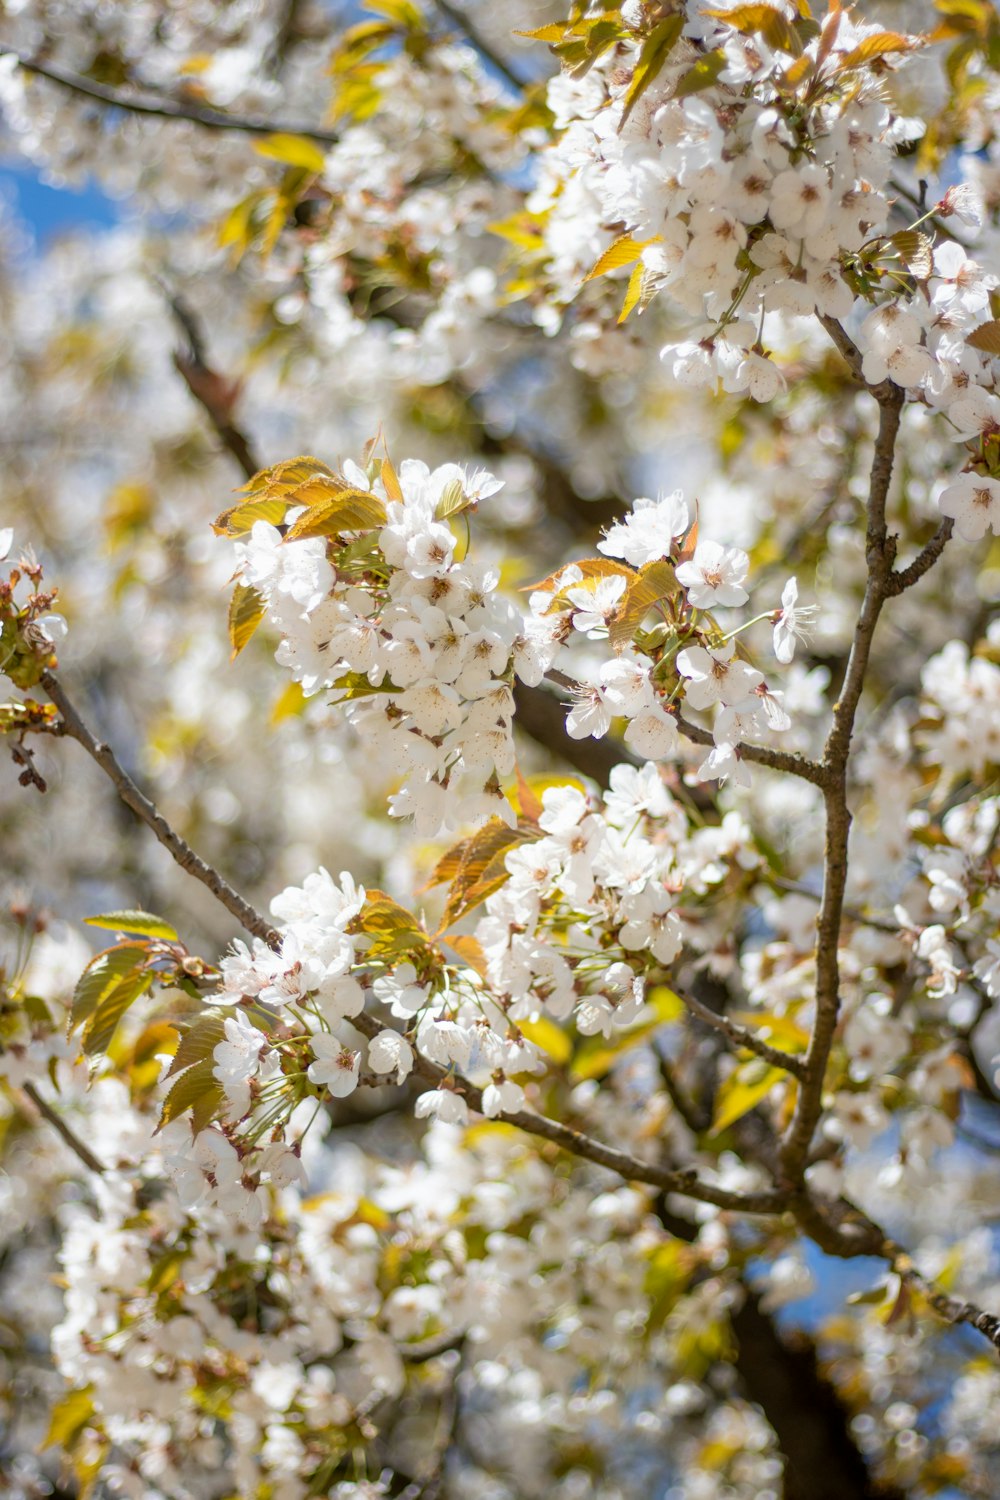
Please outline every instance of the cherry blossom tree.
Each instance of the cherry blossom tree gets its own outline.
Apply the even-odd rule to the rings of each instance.
[[[0,102],[6,152],[58,185],[89,181],[120,205],[113,228],[36,246],[6,204],[0,286],[6,320],[0,570],[5,946],[0,974],[1,1474],[11,1493],[299,1500],[311,1495],[587,1500],[991,1496],[1000,1440],[999,1063],[1000,601],[1000,18],[989,0],[744,3],[372,0],[363,8],[284,0],[190,6],[22,0],[0,8]]]

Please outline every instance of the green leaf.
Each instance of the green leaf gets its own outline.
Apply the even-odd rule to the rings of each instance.
[[[291,502],[283,498],[274,497],[244,501],[225,510],[213,524],[213,530],[216,534],[234,538],[248,534],[258,520],[273,525],[281,525]]]
[[[917,39],[903,34],[892,32],[885,32],[867,36],[854,48],[840,60],[838,71],[845,72],[864,65],[880,57],[912,50],[918,43]]]
[[[686,19],[683,13],[676,13],[661,21],[646,38],[643,44],[624,98],[624,104],[619,129],[624,125],[635,106],[654,81],[680,37]]]
[[[709,1134],[716,1137],[759,1104],[777,1083],[787,1081],[788,1075],[781,1069],[764,1065],[757,1058],[754,1061],[738,1068],[724,1081],[717,1095],[715,1116]]]
[[[770,47],[797,56],[802,52],[802,43],[791,24],[783,13],[771,4],[740,4],[729,10],[705,10],[702,14],[719,20],[744,34],[760,34]]]
[[[609,637],[612,647],[617,651],[623,650],[632,640],[635,633],[649,612],[659,600],[669,596],[677,589],[673,564],[663,558],[647,564],[632,578],[609,625]]]
[[[166,1077],[173,1077],[187,1068],[213,1056],[215,1046],[225,1040],[224,1015],[214,1010],[202,1016],[184,1031]]]
[[[696,94],[714,85],[727,63],[726,54],[720,49],[716,49],[701,58],[681,76],[674,88],[673,98],[681,98]]]
[[[69,1024],[72,1031],[91,1016],[106,992],[124,976],[136,971],[145,961],[148,951],[146,943],[125,942],[96,955],[86,967],[75,988]]]
[[[386,521],[385,505],[378,497],[366,491],[345,488],[329,498],[314,504],[292,524],[285,536],[286,542],[307,538],[338,535],[348,531],[366,531],[383,526]]]
[[[233,660],[241,652],[252,637],[264,617],[266,610],[266,602],[257,589],[239,582],[235,587],[230,603],[228,614],[228,630]]]
[[[175,928],[164,919],[156,915],[137,909],[131,909],[84,918],[86,925],[127,933],[135,933],[154,938],[161,938],[172,941],[178,939],[178,934]]]
[[[195,1133],[205,1128],[217,1112],[225,1097],[224,1090],[213,1074],[214,1059],[210,1056],[186,1070],[176,1078],[164,1101],[157,1131],[190,1110],[192,1115],[192,1126]]]
[[[41,1447],[57,1446],[70,1450],[96,1411],[93,1401],[93,1386],[89,1385],[82,1389],[71,1391],[55,1404],[50,1413],[49,1426]]]
[[[620,236],[604,251],[588,274],[584,278],[585,283],[631,264],[638,260],[643,249],[661,238],[657,236],[638,242],[627,233]]]
[[[290,165],[301,167],[314,174],[321,174],[325,166],[325,155],[318,145],[303,137],[285,133],[276,133],[257,143],[255,148],[260,155]]]
[[[152,984],[152,973],[147,970],[123,975],[105,991],[93,1012],[84,1025],[82,1036],[83,1050],[89,1057],[105,1053],[120,1022],[131,1006]]]

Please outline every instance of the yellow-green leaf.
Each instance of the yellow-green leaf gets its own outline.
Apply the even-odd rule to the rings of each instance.
[[[628,234],[622,234],[600,256],[594,266],[583,280],[587,282],[634,263],[640,256],[643,248],[661,238],[657,236],[638,242]]]
[[[105,990],[93,1011],[85,1023],[82,1034],[83,1051],[89,1056],[96,1056],[106,1052],[120,1022],[131,1006],[149,987],[152,982],[152,972],[138,970],[124,975]]]
[[[386,520],[385,504],[376,496],[364,490],[346,489],[329,499],[313,505],[291,525],[285,537],[286,542],[307,538],[338,535],[345,532],[369,530],[383,526]]]
[[[644,619],[657,602],[674,592],[676,584],[673,564],[664,559],[659,559],[647,564],[635,575],[627,588],[609,625],[609,637],[612,647],[617,651],[623,650],[630,642]]]
[[[128,933],[135,933],[150,937],[177,940],[178,934],[175,928],[164,919],[154,914],[135,909],[131,909],[84,918],[85,923],[90,926]]]
[[[171,1078],[189,1067],[213,1056],[215,1046],[225,1040],[224,1017],[219,1011],[212,1011],[198,1018],[182,1035],[167,1075]]]
[[[680,1020],[688,1011],[681,998],[667,986],[657,985],[650,988],[645,997],[646,1003],[652,1007],[660,1023],[671,1023]]]
[[[981,325],[967,336],[966,343],[976,349],[991,355],[1000,355],[1000,321],[994,320]]]
[[[644,41],[634,68],[632,78],[626,91],[619,129],[624,125],[638,101],[651,85],[662,68],[680,37],[686,19],[683,13],[678,12],[661,21],[650,33]]]
[[[845,72],[864,65],[877,58],[910,50],[919,45],[919,39],[899,33],[885,32],[871,35],[865,38],[840,60],[838,71]]]
[[[137,970],[145,961],[148,949],[144,943],[129,941],[105,950],[95,956],[87,966],[76,985],[71,1009],[70,1030],[74,1029],[91,1016],[106,993],[124,976]]]
[[[276,496],[245,501],[230,507],[219,516],[213,524],[213,530],[216,534],[236,538],[249,533],[256,521],[264,521],[274,526],[282,523],[291,502],[283,498]]]
[[[224,1099],[224,1090],[213,1074],[214,1059],[210,1056],[193,1065],[176,1078],[164,1101],[157,1131],[190,1110],[192,1115],[192,1127],[196,1133],[211,1121]]]
[[[647,269],[640,260],[634,267],[630,277],[623,306],[617,320],[619,325],[623,324],[639,304],[643,301],[647,275]]]
[[[290,165],[300,167],[314,174],[321,174],[325,165],[325,155],[318,145],[304,137],[283,133],[276,133],[257,143],[256,151],[263,156]]]
[[[232,658],[237,657],[252,637],[264,617],[266,610],[266,602],[258,590],[242,583],[237,583],[231,598],[228,614],[228,632],[232,650]]]
[[[715,1116],[709,1133],[714,1136],[718,1135],[758,1105],[770,1092],[777,1083],[787,1081],[788,1075],[781,1069],[764,1065],[756,1058],[754,1061],[738,1068],[724,1081],[717,1095]]]
[[[729,10],[716,9],[705,10],[703,14],[721,21],[744,34],[760,34],[770,47],[797,56],[802,50],[801,42],[791,24],[782,12],[771,4],[741,4]]]
[[[546,1017],[540,1016],[535,1021],[519,1021],[518,1028],[522,1034],[560,1066],[568,1062],[572,1054],[572,1042],[566,1032]]]
[[[55,1404],[50,1413],[48,1430],[41,1447],[58,1446],[67,1450],[72,1447],[94,1414],[93,1387],[89,1385],[82,1389],[71,1391]]]
[[[566,26],[562,23],[552,23],[531,30],[515,29],[513,34],[527,38],[553,44],[560,42],[565,34]]]
[[[895,233],[888,238],[911,274],[921,280],[930,277],[933,267],[933,242],[929,236],[916,229],[910,229]]]
[[[674,89],[673,98],[681,98],[696,94],[714,85],[727,63],[726,54],[720,49],[716,49],[702,57],[680,77]]]
[[[300,683],[290,679],[283,688],[272,706],[269,718],[270,726],[275,727],[287,719],[300,715],[308,701]]]

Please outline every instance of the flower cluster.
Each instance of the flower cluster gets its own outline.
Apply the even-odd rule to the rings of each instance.
[[[577,235],[587,234],[586,209],[592,205],[600,223],[624,223],[634,254],[607,256],[608,269],[634,259],[644,302],[660,290],[697,322],[687,339],[662,350],[675,379],[687,385],[725,388],[767,402],[784,388],[784,377],[763,348],[762,328],[769,315],[845,317],[855,298],[843,272],[884,227],[890,210],[886,194],[895,144],[907,138],[909,123],[894,116],[866,75],[870,57],[904,53],[913,43],[837,9],[810,38],[796,39],[797,12],[791,4],[769,7],[771,34],[761,34],[762,20],[688,4],[662,64],[650,82],[642,39],[625,41],[594,68],[595,79],[568,101],[563,83],[552,84],[553,99],[569,124],[550,161],[547,190],[535,198],[535,210],[546,217],[554,255],[560,255],[573,213],[583,220]]]
[[[363,511],[329,523],[338,538],[336,546],[321,536],[297,537],[293,503],[289,536],[263,521],[254,522],[249,541],[237,543],[242,580],[266,600],[270,620],[283,634],[277,655],[309,695],[330,686],[371,753],[400,770],[402,784],[389,803],[393,817],[413,817],[419,832],[427,834],[493,815],[514,819],[499,782],[514,768],[512,673],[537,682],[555,651],[551,631],[525,622],[516,608],[497,593],[499,570],[456,557],[457,540],[449,520],[499,490],[499,482],[483,472],[470,477],[452,463],[431,471],[419,461],[406,460],[397,478],[388,465],[372,465],[370,473],[346,463],[343,489],[362,501]]]
[[[56,665],[55,646],[68,633],[65,618],[51,610],[57,591],[42,591],[42,569],[34,557],[30,554],[23,556],[5,579],[0,579],[0,672],[23,690],[35,686],[44,668]],[[13,546],[13,528],[2,528],[0,532],[0,563],[9,557]]]
[[[709,540],[693,541],[689,510],[680,490],[658,500],[638,498],[625,519],[609,528],[598,549],[607,556],[567,567],[538,585],[530,600],[535,619],[561,619],[560,639],[582,636],[590,641],[611,640],[615,653],[580,682],[566,722],[570,737],[605,736],[617,716],[628,720],[624,743],[643,759],[667,760],[678,754],[677,712],[682,702],[696,712],[718,709],[712,729],[715,746],[698,770],[699,778],[749,784],[749,771],[739,755],[739,745],[790,728],[790,718],[781,705],[781,694],[768,688],[763,673],[737,653],[737,635],[755,620],[724,633],[711,612],[732,609],[748,602],[749,558],[744,551]],[[763,617],[774,623],[774,656],[786,666],[813,610],[799,605],[795,578],[786,582],[779,607]],[[658,618],[651,628],[646,621],[654,610]]]

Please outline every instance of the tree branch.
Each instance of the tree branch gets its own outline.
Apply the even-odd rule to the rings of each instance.
[[[193,311],[180,297],[160,281],[160,287],[187,342],[187,350],[174,352],[173,362],[192,396],[206,413],[225,450],[231,454],[247,479],[252,478],[263,466],[250,439],[236,423],[233,414],[241,389],[240,382],[227,380],[209,366],[203,331]]]
[[[935,534],[918,555],[916,559],[904,569],[892,572],[888,581],[888,593],[892,596],[898,595],[913,585],[928,572],[940,556],[953,533],[954,521],[950,517],[942,520]]]
[[[739,743],[736,747],[736,753],[740,759],[765,766],[778,772],[795,776],[821,788],[825,785],[827,775],[824,766],[800,754],[747,743]],[[707,747],[715,747],[715,741],[711,732],[691,723],[678,713],[674,716],[679,732],[692,742]]]
[[[772,1065],[790,1073],[801,1080],[806,1074],[805,1059],[785,1052],[770,1045],[751,1030],[728,1018],[725,1014],[714,1011],[693,996],[679,991],[675,992],[688,1010],[705,1024],[724,1035],[737,1047],[751,1051]]]
[[[888,595],[896,541],[886,534],[886,506],[904,397],[902,389],[888,382],[889,390],[874,389],[880,417],[870,475],[866,545],[868,577],[843,683],[824,750],[822,783],[826,814],[823,888],[817,922],[815,1016],[805,1062],[805,1072],[782,1151],[782,1166],[790,1181],[801,1182],[814,1132],[821,1114],[825,1073],[840,1011],[839,945],[847,877],[847,856],[851,817],[847,803],[847,769],[856,714],[866,676],[876,625]]]
[[[626,1180],[644,1182],[668,1192],[674,1192],[725,1209],[765,1215],[783,1212],[789,1205],[791,1195],[783,1190],[770,1189],[745,1193],[732,1192],[700,1180],[695,1169],[673,1169],[642,1160],[562,1123],[528,1110],[500,1112],[495,1118],[551,1142],[573,1155],[587,1159],[618,1174]],[[482,1091],[460,1076],[415,1052],[414,1069],[433,1086],[447,1084],[473,1109],[482,1113]],[[364,1010],[348,1023],[371,1040],[389,1028]]]
[[[517,92],[525,90],[526,83],[502,54],[485,39],[468,16],[448,0],[433,0],[436,9],[463,34],[476,51],[500,73]]]
[[[23,55],[11,46],[0,45],[0,55],[13,56],[24,71],[41,77],[71,92],[95,102],[134,114],[170,120],[183,120],[211,130],[237,132],[254,135],[290,134],[328,145],[338,144],[339,132],[302,123],[232,115],[214,108],[161,95],[147,88],[138,96],[82,76],[57,65]]]
[[[44,672],[40,681],[64,719],[66,734],[81,744],[110,778],[123,802],[148,826],[180,866],[203,883],[246,929],[275,949],[280,946],[280,935],[265,917],[233,889],[217,871],[203,860],[172,828],[122,768],[108,745],[100,742],[86,726],[52,672]],[[575,1155],[582,1156],[630,1180],[644,1181],[665,1191],[680,1193],[723,1208],[763,1214],[780,1213],[787,1207],[789,1194],[772,1189],[754,1193],[734,1193],[699,1180],[696,1170],[673,1170],[643,1161],[561,1123],[527,1110],[501,1113],[497,1118],[549,1141]],[[474,1110],[482,1112],[482,1091],[416,1053],[416,1070],[435,1085],[447,1080]],[[363,1012],[350,1023],[369,1039],[387,1029],[373,1017]]]
[[[98,740],[83,720],[53,673],[47,670],[41,674],[40,683],[61,714],[65,734],[79,743],[109,777],[123,802],[147,825],[180,866],[206,886],[247,931],[274,947],[280,939],[271,923],[236,891],[214,868],[206,863],[173,829],[118,762],[110,746]]]
[[[106,1168],[96,1156],[75,1134],[65,1121],[44,1098],[32,1082],[27,1082],[22,1085],[20,1090],[31,1102],[40,1115],[49,1123],[71,1150],[89,1171],[102,1176],[106,1174]]]

